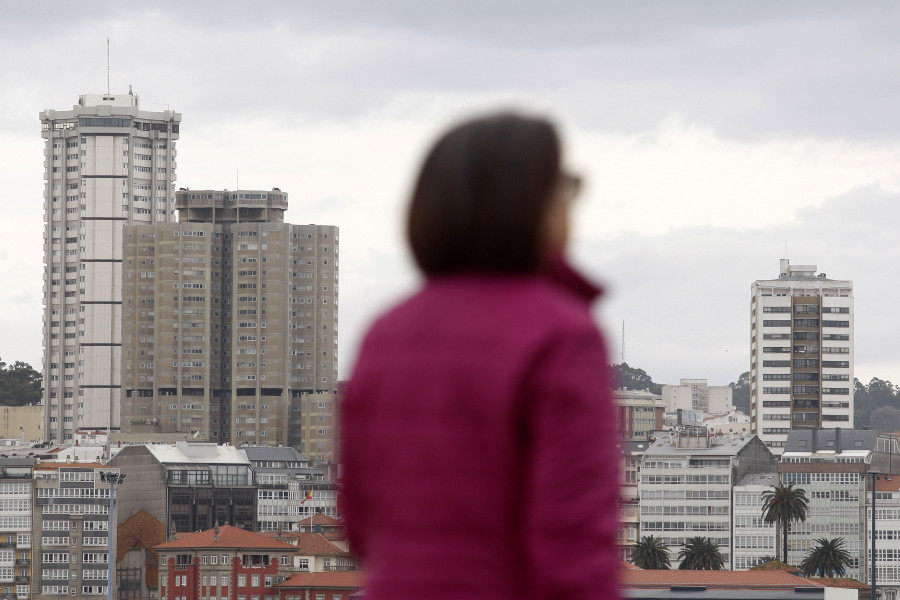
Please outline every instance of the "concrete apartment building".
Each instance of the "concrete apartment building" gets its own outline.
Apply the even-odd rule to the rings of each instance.
[[[32,553],[32,491],[34,458],[0,456],[0,598],[5,599],[25,600],[31,597]]]
[[[675,412],[679,409],[701,411],[705,413],[726,413],[733,409],[732,397],[734,392],[730,386],[710,386],[706,379],[681,379],[678,385],[663,385],[662,390],[662,397],[666,404],[666,412]]]
[[[656,440],[643,454],[639,484],[640,508],[640,536],[659,536],[669,548],[672,568],[676,570],[680,563],[677,557],[687,538],[699,536],[707,537],[719,545],[727,569],[734,569],[734,551],[732,531],[732,507],[734,486],[747,476],[756,473],[775,472],[777,459],[756,436],[715,436],[704,427],[683,426],[672,430],[668,436]]]
[[[791,265],[787,259],[781,259],[779,278],[754,282],[751,287],[751,429],[777,455],[783,451],[790,430],[800,428],[853,428],[854,328],[853,285],[851,281],[828,279],[825,273],[817,273],[816,265]]]
[[[334,401],[338,360],[338,227],[283,223],[288,194],[275,190],[180,190],[175,201],[180,222],[130,226],[124,230],[123,301],[122,317],[123,431],[138,434],[182,433],[216,443],[293,446],[311,457],[333,453]]]
[[[852,560],[846,576],[865,583],[867,577],[866,504],[867,475],[871,472],[890,474],[900,472],[900,439],[897,435],[882,434],[869,430],[846,430],[836,428],[791,431],[777,468],[783,484],[794,482],[795,487],[804,489],[809,502],[806,521],[792,526],[788,542],[788,562],[795,565],[800,563],[814,545],[814,539],[842,537]]]
[[[99,463],[74,462],[42,462],[34,465],[34,506],[32,532],[34,564],[31,597],[35,600],[57,600],[62,597],[105,598],[108,593],[109,527],[110,489],[100,478],[100,472],[112,469]]]
[[[82,95],[72,110],[58,111],[50,109],[40,112],[45,149],[44,156],[44,235],[43,406],[43,439],[70,443],[74,429],[120,427],[121,303],[122,225],[136,223],[160,223],[173,221],[176,144],[182,115],[170,110],[158,112],[141,110],[138,96],[130,94]]]

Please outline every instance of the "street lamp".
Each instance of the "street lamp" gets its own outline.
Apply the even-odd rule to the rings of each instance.
[[[115,580],[114,579],[115,555],[115,519],[114,515],[115,503],[115,485],[123,483],[126,475],[113,471],[101,471],[100,474],[101,481],[110,483],[110,496],[108,538],[108,600],[113,600],[114,596],[113,592]]]

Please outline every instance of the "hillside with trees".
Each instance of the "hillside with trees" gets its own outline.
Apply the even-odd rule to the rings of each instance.
[[[29,364],[19,361],[9,365],[0,358],[0,406],[18,406],[31,405],[40,403],[42,395],[42,379],[41,374],[32,368]]]

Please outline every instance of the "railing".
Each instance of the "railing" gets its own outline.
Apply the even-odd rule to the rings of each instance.
[[[16,542],[14,541],[2,541],[4,542],[0,542],[0,548],[15,548],[16,546]]]
[[[30,583],[30,577],[28,576],[16,576],[15,579],[15,583],[18,584],[26,584]]]
[[[27,559],[22,559],[20,558],[15,561],[16,566],[27,566],[31,564],[31,560],[26,558]]]

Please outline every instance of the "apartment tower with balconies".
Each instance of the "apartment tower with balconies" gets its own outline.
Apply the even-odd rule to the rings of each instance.
[[[751,429],[775,454],[781,454],[791,429],[853,428],[854,332],[853,281],[830,279],[814,265],[791,265],[788,259],[782,259],[779,278],[754,282],[751,288]]]
[[[123,431],[133,433],[183,433],[197,439],[220,443],[293,446],[310,457],[324,456],[333,430],[338,351],[338,227],[284,223],[288,194],[277,190],[180,190],[175,197],[180,222],[126,227],[124,234],[124,265],[122,324]],[[308,406],[317,407],[313,416]]]
[[[122,230],[124,225],[162,223],[174,221],[175,142],[178,138],[181,115],[173,111],[141,111],[138,96],[129,94],[83,95],[71,110],[60,111],[49,109],[40,113],[45,148],[44,203],[45,207],[43,317],[43,399],[42,432],[45,440],[71,442],[76,429],[117,429],[120,423],[121,307]]]

